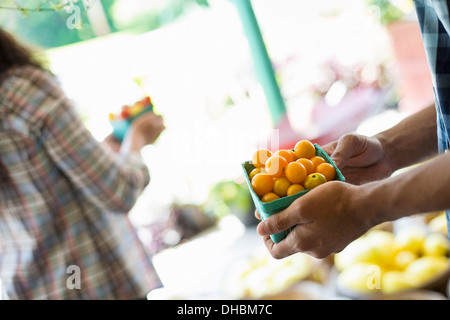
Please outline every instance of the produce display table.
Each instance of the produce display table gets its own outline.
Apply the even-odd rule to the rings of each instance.
[[[231,215],[220,221],[218,225],[206,230],[190,240],[175,247],[162,250],[154,256],[155,267],[162,280],[164,287],[148,293],[147,299],[184,299],[188,300],[243,299],[322,300],[336,299],[405,300],[433,300],[448,299],[450,267],[425,285],[399,292],[388,294],[378,291],[363,295],[357,295],[338,288],[338,273],[333,256],[319,260],[304,254],[299,254],[280,260],[276,260],[269,256],[260,236],[256,233],[255,226],[245,227],[236,216]]]

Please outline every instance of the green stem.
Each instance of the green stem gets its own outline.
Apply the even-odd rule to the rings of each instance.
[[[55,11],[55,9],[49,8],[32,8],[18,7],[14,7],[0,6],[0,9],[11,10],[23,11],[24,10],[32,12],[41,12],[45,11],[47,12],[51,11]]]

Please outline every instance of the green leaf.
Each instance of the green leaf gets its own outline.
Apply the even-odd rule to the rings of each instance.
[[[22,7],[17,6],[17,9],[21,12],[23,16],[27,18],[30,14],[30,10],[28,8]]]

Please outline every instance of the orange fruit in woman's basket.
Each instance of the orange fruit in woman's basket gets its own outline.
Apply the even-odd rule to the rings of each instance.
[[[325,163],[327,162],[319,164],[316,168],[315,171],[315,172],[323,174],[327,180],[328,181],[334,180],[334,179],[336,175],[336,171],[334,167],[329,163]]]
[[[327,182],[327,181],[324,175],[320,173],[314,173],[307,176],[303,184],[306,189],[312,189],[322,184]]]
[[[265,164],[265,169],[267,174],[271,175],[274,177],[279,177],[283,175],[286,167],[287,167],[288,163],[286,159],[278,155],[274,155],[268,159],[267,160]]]
[[[251,181],[251,184],[254,191],[260,197],[270,192],[272,193],[274,180],[272,176],[265,173],[259,173],[255,175]]]
[[[262,196],[261,201],[264,202],[270,202],[281,198],[278,195],[272,192],[270,192]]]
[[[266,149],[259,149],[253,154],[252,159],[252,163],[256,168],[260,167],[264,167],[267,160],[269,158],[272,156],[272,152],[270,150]]]
[[[302,185],[298,184],[293,184],[288,188],[287,192],[287,196],[289,196],[300,192],[305,190],[305,189]]]
[[[295,160],[293,159],[296,157],[294,152],[290,150],[278,150],[272,155],[277,155],[281,156],[286,159],[287,162],[289,163]]]
[[[319,164],[324,163],[326,162],[324,158],[320,156],[315,156],[309,159],[313,162],[315,169]]]
[[[288,188],[290,187],[292,183],[285,177],[283,176],[281,177],[279,177],[274,180],[273,191],[276,194],[280,197],[283,197],[287,195]]]
[[[310,174],[314,172],[315,168],[315,166],[311,160],[306,158],[301,158],[297,160],[296,161],[300,163],[304,166],[307,171],[307,174]]]
[[[287,179],[289,179],[290,182],[294,184],[299,184],[303,182],[307,175],[307,171],[305,167],[300,163],[295,161],[288,164],[285,170],[285,174]]]
[[[299,158],[311,158],[315,156],[315,147],[313,143],[308,140],[301,140],[296,143],[296,144],[294,148],[294,151],[298,159]]]

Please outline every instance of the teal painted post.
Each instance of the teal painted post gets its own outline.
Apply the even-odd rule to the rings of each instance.
[[[286,107],[280,89],[276,80],[275,73],[269,56],[255,15],[250,0],[231,0],[235,5],[239,14],[246,37],[247,37],[254,64],[255,71],[258,79],[264,91],[273,125],[276,126],[284,116],[286,113]]]

